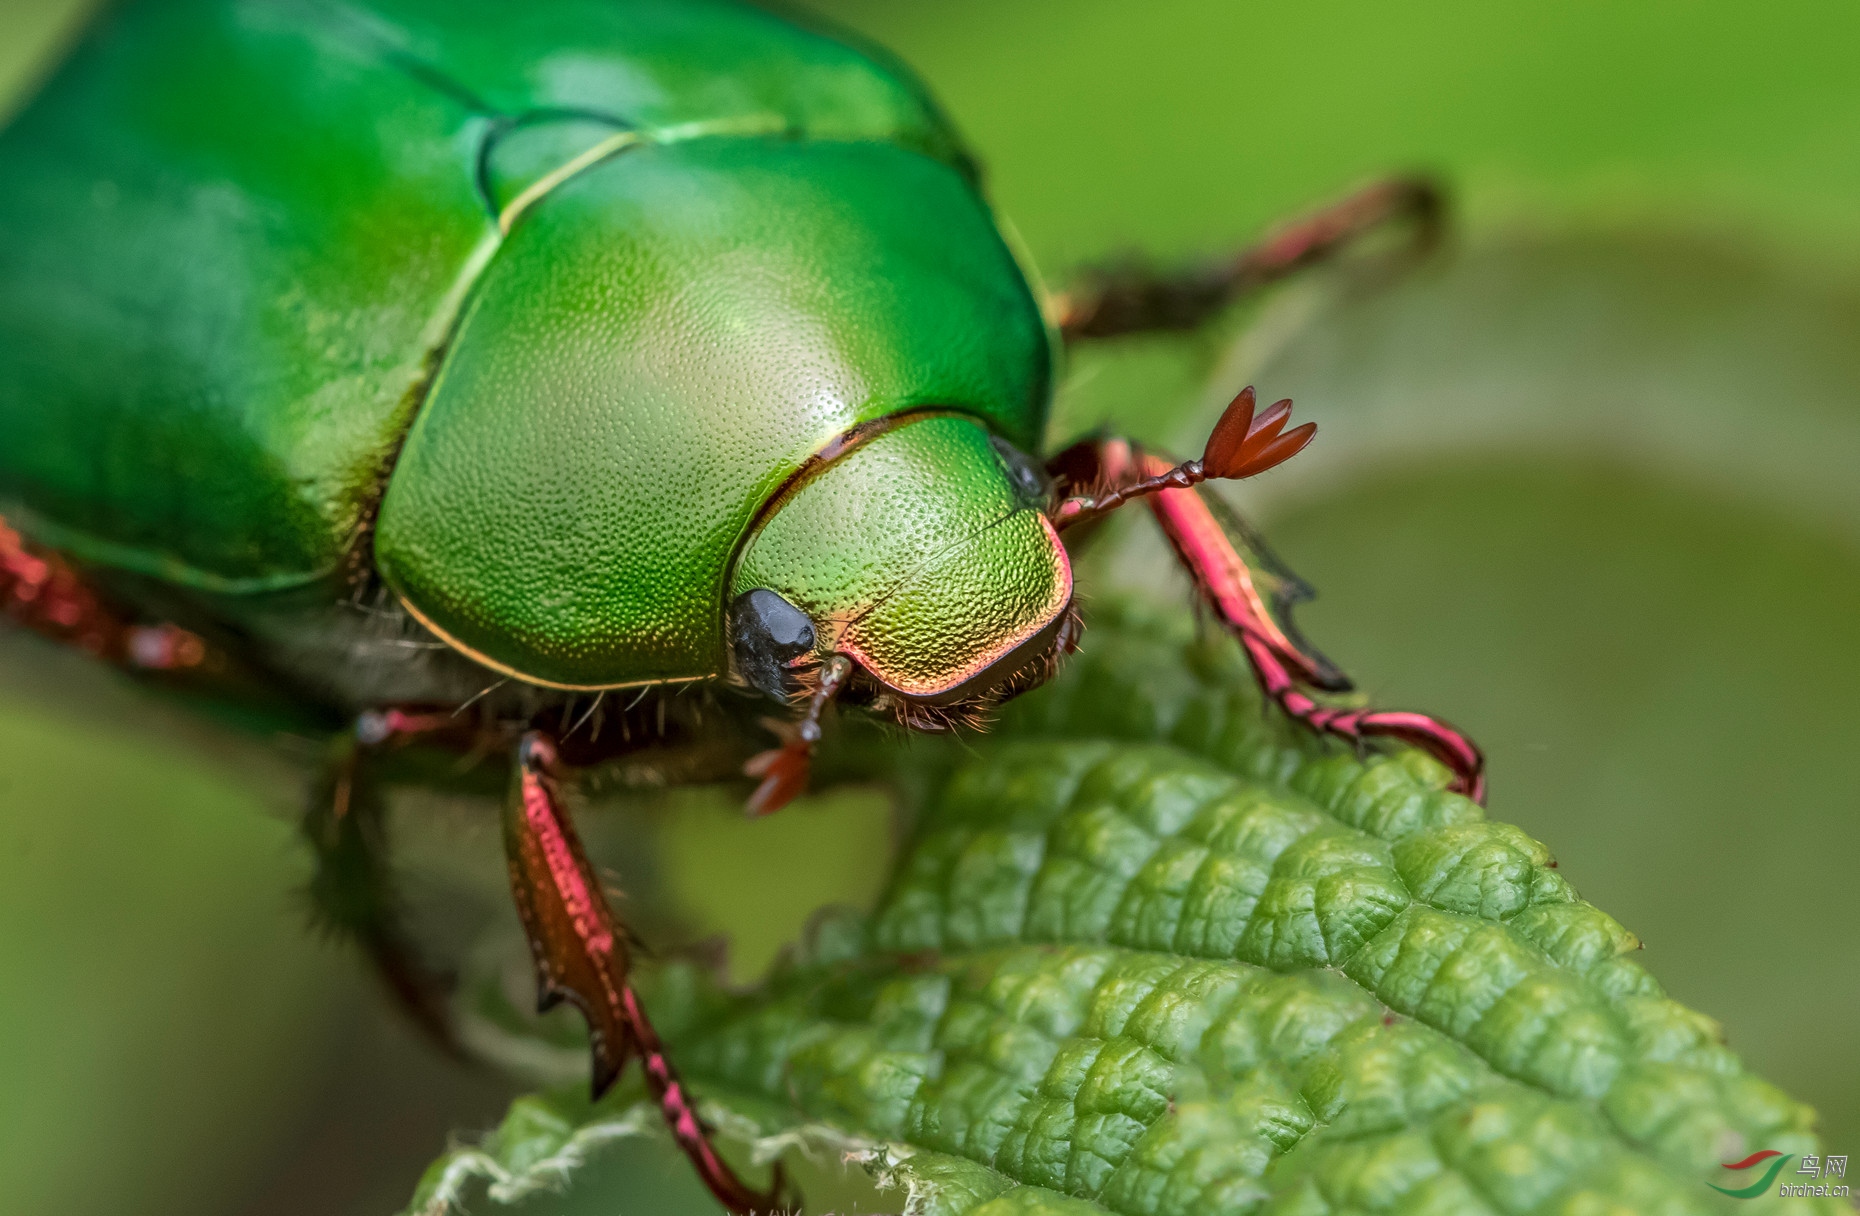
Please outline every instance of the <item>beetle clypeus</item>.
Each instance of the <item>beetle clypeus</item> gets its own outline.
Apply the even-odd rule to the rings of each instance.
[[[1066,342],[1197,325],[1237,297],[1391,220],[1433,226],[1436,197],[1420,182],[1376,185],[1220,265],[1174,277],[1127,271],[1042,301],[1000,237],[969,159],[921,88],[896,65],[748,7],[653,0],[553,0],[511,8],[482,0],[171,0],[110,13],[0,139],[0,599],[16,621],[118,663],[229,696],[280,698],[346,726],[307,822],[327,914],[366,946],[403,1001],[442,1039],[450,1032],[441,993],[396,926],[379,856],[374,772],[405,745],[510,756],[506,854],[545,1004],[567,998],[588,1017],[598,1094],[636,1054],[676,1136],[720,1201],[737,1212],[771,1204],[720,1161],[628,984],[626,940],[564,812],[560,786],[576,768],[619,763],[678,780],[749,768],[754,812],[771,812],[803,789],[823,710],[837,698],[925,730],[947,729],[1038,683],[1076,642],[1066,529],[1143,496],[1217,617],[1240,639],[1268,695],[1313,729],[1353,741],[1386,735],[1432,750],[1479,796],[1480,753],[1459,733],[1424,715],[1333,707],[1314,696],[1349,684],[1289,629],[1285,578],[1198,482],[1263,472],[1298,451],[1314,431],[1241,393],[1197,460],[1177,465],[1104,437],[1038,462],[1055,355]],[[800,715],[780,745],[750,757],[755,697],[793,704]]]

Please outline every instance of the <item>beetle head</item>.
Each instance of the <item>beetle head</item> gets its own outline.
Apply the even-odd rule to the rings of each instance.
[[[1048,650],[1063,627],[1073,591],[1069,560],[1046,514],[1052,488],[1036,465],[965,415],[931,412],[906,416],[812,465],[771,504],[743,548],[732,579],[731,641],[737,677],[776,696],[792,692],[794,674],[836,653],[850,656],[906,720],[917,720],[904,705],[929,706],[960,700],[1007,679]]]

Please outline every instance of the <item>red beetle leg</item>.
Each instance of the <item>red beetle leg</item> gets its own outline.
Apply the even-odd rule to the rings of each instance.
[[[207,658],[204,643],[195,634],[171,624],[144,625],[129,623],[110,610],[80,575],[56,553],[33,547],[0,517],[0,610],[19,624],[49,638],[128,668],[142,670],[175,670],[199,667]]]
[[[1358,743],[1369,737],[1388,737],[1416,746],[1432,754],[1456,774],[1452,788],[1482,804],[1485,796],[1484,760],[1481,752],[1467,736],[1437,718],[1411,711],[1388,711],[1322,706],[1299,688],[1274,648],[1260,637],[1237,631],[1263,691],[1289,715],[1317,731]]]
[[[786,1195],[787,1183],[780,1162],[775,1162],[768,1192],[750,1190],[717,1154],[704,1125],[632,988],[622,986],[622,998],[647,1084],[676,1143],[689,1159],[713,1196],[731,1213],[773,1213],[785,1199],[793,1200],[792,1206],[799,1208],[798,1197]]]
[[[1481,802],[1485,792],[1483,755],[1467,736],[1445,722],[1416,712],[1343,709],[1320,705],[1299,686],[1315,672],[1315,664],[1298,650],[1262,609],[1244,561],[1195,489],[1161,491],[1149,499],[1152,511],[1205,598],[1226,627],[1242,642],[1263,691],[1291,716],[1315,730],[1355,742],[1369,736],[1388,737],[1415,745],[1435,756],[1455,774],[1453,789]],[[1144,465],[1163,463],[1147,456]]]
[[[1467,736],[1445,722],[1417,712],[1364,710],[1321,705],[1299,686],[1315,677],[1320,665],[1300,651],[1264,610],[1247,564],[1196,489],[1163,489],[1148,498],[1152,511],[1205,598],[1229,630],[1242,642],[1263,691],[1289,715],[1315,730],[1357,743],[1367,737],[1388,737],[1420,747],[1442,762],[1456,775],[1451,788],[1482,803],[1485,791],[1483,754]],[[1153,477],[1170,469],[1166,461],[1147,455],[1138,460],[1140,470]]]
[[[539,1007],[546,1009],[565,999],[577,1006],[588,1021],[593,1058],[592,1091],[597,1098],[611,1086],[634,1051],[640,1054],[648,1086],[673,1136],[711,1192],[732,1214],[770,1213],[780,1200],[784,1181],[778,1166],[769,1192],[751,1190],[721,1159],[627,978],[629,961],[625,931],[615,916],[562,803],[554,774],[558,758],[554,741],[540,731],[525,733],[518,747],[516,786],[505,815],[505,839],[514,899],[528,938],[538,977]]]
[[[1305,688],[1331,677],[1348,687],[1329,665],[1303,651],[1274,620],[1259,592],[1254,572],[1197,489],[1170,480],[1186,472],[1189,480],[1198,480],[1196,464],[1174,466],[1154,455],[1134,454],[1122,439],[1103,438],[1078,444],[1055,457],[1048,470],[1086,495],[1066,499],[1054,512],[1061,524],[1086,523],[1143,493],[1157,521],[1203,597],[1227,629],[1243,644],[1262,691],[1288,714],[1314,730],[1359,744],[1371,737],[1393,738],[1430,752],[1455,774],[1453,789],[1483,803],[1485,790],[1484,759],[1476,745],[1463,733],[1436,718],[1415,712],[1370,710],[1322,705]],[[1256,460],[1273,456],[1265,467],[1283,460],[1304,443],[1278,431],[1290,413],[1279,404],[1256,418],[1250,389],[1237,397],[1215,429],[1202,462],[1245,475]]]

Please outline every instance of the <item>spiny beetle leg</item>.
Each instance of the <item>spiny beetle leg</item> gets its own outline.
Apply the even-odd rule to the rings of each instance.
[[[550,736],[532,729],[519,741],[514,790],[505,813],[505,842],[515,904],[527,934],[537,972],[540,1010],[567,999],[582,1011],[588,1023],[593,1059],[592,1091],[596,1098],[609,1089],[634,1051],[640,1054],[649,1087],[674,1137],[714,1196],[732,1213],[771,1212],[780,1198],[783,1179],[778,1167],[769,1193],[752,1191],[719,1156],[627,979],[629,960],[625,931],[614,915],[563,804],[557,780],[558,751]]]
[[[1445,722],[1417,712],[1349,709],[1321,705],[1299,686],[1317,669],[1314,661],[1301,653],[1263,608],[1246,563],[1197,490],[1169,488],[1149,497],[1152,512],[1205,598],[1225,626],[1242,642],[1263,691],[1288,714],[1318,731],[1356,742],[1368,737],[1389,737],[1418,746],[1435,756],[1455,774],[1453,789],[1483,803],[1485,790],[1483,754],[1467,736]],[[1168,471],[1172,466],[1156,457],[1139,456],[1138,470],[1152,478]]]
[[[514,790],[504,815],[504,838],[514,900],[529,942],[537,972],[539,1009],[547,1010],[565,999],[577,1005],[588,1021],[593,1059],[593,1092],[603,1094],[619,1075],[634,1045],[622,994],[629,963],[627,943],[563,806],[554,774],[558,755],[552,738],[532,730],[519,741]]]
[[[431,1040],[451,1055],[464,1058],[448,1008],[455,977],[427,966],[404,929],[402,909],[388,860],[384,802],[376,785],[368,778],[365,754],[352,737],[339,739],[323,780],[316,787],[302,829],[317,864],[308,889],[316,916],[328,928],[355,941],[363,949],[388,991]]]
[[[1163,274],[1141,266],[1103,269],[1087,273],[1079,287],[1054,295],[1050,307],[1054,322],[1067,342],[1145,332],[1193,329],[1242,296],[1332,256],[1359,237],[1393,222],[1412,221],[1417,251],[1436,243],[1445,207],[1437,185],[1422,178],[1397,178],[1378,182],[1330,206],[1290,224],[1229,259],[1174,274]]]
[[[1102,437],[1078,443],[1055,457],[1048,469],[1073,487],[1089,491],[1061,502],[1054,514],[1060,528],[1086,526],[1124,503],[1143,495],[1204,599],[1243,645],[1262,690],[1290,715],[1315,730],[1358,743],[1370,737],[1391,737],[1428,751],[1455,772],[1455,790],[1484,802],[1484,758],[1470,738],[1439,719],[1409,711],[1380,711],[1327,706],[1316,702],[1303,686],[1348,689],[1348,681],[1325,660],[1304,652],[1266,607],[1254,570],[1195,485],[1211,477],[1251,476],[1290,457],[1310,439],[1310,424],[1284,432],[1291,404],[1283,401],[1256,415],[1254,390],[1247,388],[1235,398],[1213,430],[1202,459],[1178,465],[1133,450],[1125,440]]]

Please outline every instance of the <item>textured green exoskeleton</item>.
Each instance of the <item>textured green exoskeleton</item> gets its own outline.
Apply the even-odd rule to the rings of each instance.
[[[1271,698],[1308,727],[1354,742],[1385,736],[1433,749],[1477,797],[1481,758],[1468,739],[1426,716],[1328,704],[1306,695],[1349,686],[1282,618],[1303,587],[1194,490],[1203,481],[1262,473],[1299,451],[1315,429],[1242,391],[1195,459],[1177,465],[1105,436],[1040,462],[1057,340],[1186,326],[1388,218],[1432,216],[1437,199],[1423,183],[1383,182],[1211,273],[1108,281],[1086,294],[1043,301],[998,230],[969,159],[922,90],[898,67],[828,36],[719,0],[141,0],[110,11],[0,140],[0,608],[28,626],[131,668],[191,671],[212,693],[263,694],[344,722],[305,828],[319,859],[323,913],[369,950],[401,999],[442,1039],[451,1031],[444,987],[402,933],[379,851],[382,773],[400,747],[510,758],[504,833],[515,905],[528,935],[543,1005],[569,999],[588,1017],[597,1094],[636,1056],[674,1137],[727,1208],[766,1211],[783,1199],[781,1178],[753,1192],[718,1158],[629,981],[626,935],[563,807],[568,772],[610,763],[645,781],[755,774],[754,811],[772,811],[804,788],[824,709],[838,696],[926,730],[963,722],[1045,679],[1076,637],[1071,564],[1058,532],[1142,496]],[[724,685],[806,706],[776,748],[753,755],[750,699],[712,693]],[[601,718],[603,692],[638,689]]]
[[[627,705],[607,733],[572,714],[575,692],[721,681],[813,705],[791,741],[768,754],[753,807],[770,811],[802,789],[821,710],[843,688],[918,724],[1015,689],[1068,635],[1072,570],[1049,515],[1053,486],[1038,465],[1054,362],[1054,332],[978,190],[974,167],[919,86],[892,64],[754,9],[710,0],[369,0],[146,0],[109,12],[0,141],[0,605],[27,624],[135,668],[195,667],[224,687],[259,688],[350,722],[305,828],[321,862],[324,914],[363,943],[417,1018],[448,1036],[444,988],[399,931],[376,846],[381,805],[368,758],[418,736],[477,755],[514,755],[505,834],[516,906],[530,938],[543,1003],[569,998],[588,1014],[597,1092],[637,1055],[677,1139],[731,1210],[768,1209],[782,1192],[752,1192],[717,1157],[628,983],[625,938],[557,797],[559,771],[638,752]],[[649,721],[651,777],[740,771],[746,713],[694,697]]]
[[[853,429],[932,409],[951,417],[882,435],[891,454],[814,472],[815,481],[891,493],[888,509],[920,520],[914,541],[870,562],[870,523],[777,528],[758,555],[842,627],[890,594],[909,600],[861,635],[879,673],[890,642],[913,690],[975,673],[974,651],[930,661],[900,630],[938,611],[905,587],[931,561],[971,599],[1008,585],[1015,610],[966,625],[983,654],[1023,640],[1057,616],[1070,590],[1063,556],[1050,536],[1024,522],[996,528],[1016,491],[1009,466],[985,457],[990,436],[1034,452],[1042,437],[1052,358],[1046,326],[949,130],[910,79],[846,46],[745,8],[707,3],[446,4],[393,0],[369,6],[184,0],[113,13],[0,142],[0,359],[0,513],[79,560],[211,595],[216,615],[265,618],[280,591],[347,579],[378,505],[371,557],[408,609],[467,656],[533,684],[593,688],[728,675],[725,619],[733,562],[779,490]]]

